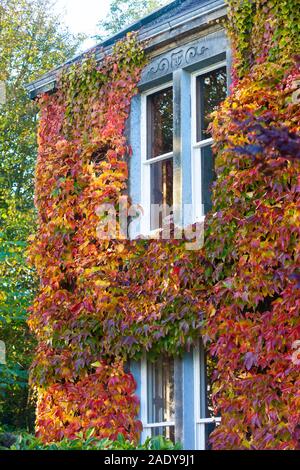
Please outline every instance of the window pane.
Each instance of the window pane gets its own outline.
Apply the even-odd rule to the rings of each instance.
[[[173,204],[173,158],[151,164],[150,174],[151,208],[151,230],[154,230],[163,226],[163,218],[169,215]],[[161,206],[162,211],[159,211],[159,206]]]
[[[218,105],[226,98],[227,90],[226,67],[222,67],[222,68],[212,71],[197,78],[197,105],[198,109],[197,116],[197,139],[198,141],[210,138],[211,134],[207,132],[208,125],[211,121],[210,114],[217,109]]]
[[[163,357],[154,363],[148,361],[147,366],[147,372],[148,404],[148,423],[159,423],[174,420],[174,360],[167,357]],[[171,431],[161,429],[162,433]]]
[[[148,145],[147,157],[148,159],[156,157],[166,153],[172,152],[173,148],[173,88],[168,88],[147,97],[149,110],[147,111],[148,117]]]
[[[158,427],[152,428],[151,432],[151,436],[153,437],[158,436],[163,436],[168,439],[169,439],[174,442],[175,442],[175,427],[173,426],[161,426],[163,427]]]
[[[205,353],[202,348],[201,354],[202,358],[200,366],[201,379],[202,387],[200,399],[201,413],[201,418],[211,418],[215,417],[214,412],[212,400],[212,375],[215,367],[215,363],[214,359],[207,355]],[[210,435],[214,430],[218,424],[214,422],[209,423],[205,423],[205,449],[209,450],[211,446],[209,441]]]
[[[212,186],[215,179],[215,159],[210,145],[201,148],[201,169],[202,183],[201,187],[202,195],[202,202],[205,215],[211,210],[212,206]]]

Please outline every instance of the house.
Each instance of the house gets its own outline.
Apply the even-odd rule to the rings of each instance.
[[[226,8],[224,0],[175,0],[105,41],[96,48],[96,57],[100,62],[104,52],[109,52],[113,44],[129,31],[138,30],[140,40],[147,40],[146,53],[149,60],[143,71],[139,86],[139,93],[132,100],[130,118],[128,124],[128,139],[132,149],[129,171],[129,194],[134,204],[144,207],[144,215],[139,224],[132,227],[130,235],[132,239],[140,233],[147,234],[159,229],[163,219],[152,211],[152,207],[164,204],[175,207],[174,216],[176,224],[185,226],[197,221],[202,221],[210,207],[210,188],[214,178],[213,158],[211,149],[212,139],[208,132],[209,115],[226,96],[230,79],[231,55],[222,20],[226,19]],[[200,345],[180,359],[164,357],[154,363],[148,361],[146,354],[141,361],[129,363],[129,367],[137,382],[137,393],[141,402],[140,417],[143,424],[142,440],[149,436],[162,434],[174,440],[183,442],[183,449],[205,449],[209,447],[208,437],[221,418],[212,417],[210,402],[210,380],[203,347]],[[55,90],[56,69],[27,86],[32,100],[40,94]],[[81,58],[76,56],[70,63]]]

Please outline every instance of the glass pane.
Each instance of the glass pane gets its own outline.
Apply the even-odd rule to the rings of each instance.
[[[200,408],[201,418],[215,418],[214,411],[212,400],[212,375],[215,368],[215,360],[210,356],[206,355],[204,350],[202,349],[200,353],[200,371],[201,377],[200,382],[202,385],[200,392]],[[210,435],[214,430],[219,423],[212,422],[203,424],[205,428],[205,449],[210,450],[211,446],[209,441]]]
[[[159,423],[174,420],[174,360],[167,357],[163,357],[154,363],[148,361],[147,366],[147,372],[148,404],[148,423]],[[162,427],[161,431],[162,433],[167,432]]]
[[[175,427],[173,426],[166,426],[162,427],[158,427],[152,428],[151,432],[151,436],[153,437],[158,436],[163,436],[172,441],[175,442]]]
[[[219,424],[220,423],[211,422],[213,423],[206,423],[205,426],[205,449],[207,450],[211,450],[212,448],[212,446],[210,442],[210,436],[211,434]]]
[[[150,159],[173,151],[173,88],[168,88],[147,97],[148,102],[148,145],[147,158]]]
[[[173,203],[173,159],[172,158],[151,164],[150,175],[151,206],[151,231],[162,227],[164,218],[170,215]]]
[[[204,215],[205,214],[212,209],[212,185],[215,179],[215,159],[210,145],[201,148],[201,167],[202,183],[201,187],[202,195],[202,202],[204,211]]]
[[[198,106],[197,121],[197,139],[198,141],[210,138],[211,134],[207,131],[209,123],[211,122],[210,114],[217,109],[218,105],[226,98],[227,90],[226,67],[222,67],[222,68],[212,71],[197,78],[197,100]]]

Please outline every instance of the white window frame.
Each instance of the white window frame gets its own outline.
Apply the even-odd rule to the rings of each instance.
[[[206,440],[205,435],[206,425],[210,423],[218,423],[222,420],[220,417],[204,418],[201,417],[201,397],[205,397],[207,392],[205,384],[202,379],[203,374],[200,372],[205,369],[205,358],[203,346],[196,346],[193,351],[194,373],[194,405],[195,411],[194,413],[195,419],[194,423],[195,447],[196,450],[206,450]]]
[[[202,180],[201,169],[201,154],[202,148],[210,145],[214,142],[212,138],[205,139],[198,141],[197,138],[197,78],[202,75],[228,65],[227,64],[226,60],[224,61],[218,62],[210,66],[197,71],[192,74],[191,79],[191,137],[192,147],[191,151],[192,165],[192,195],[193,217],[194,222],[204,222],[205,218],[201,187]],[[199,183],[200,185],[200,192],[199,189]]]
[[[141,234],[147,236],[153,236],[154,239],[160,230],[151,230],[151,189],[150,185],[151,177],[151,164],[165,160],[173,156],[173,152],[163,154],[151,159],[147,159],[147,115],[148,117],[147,102],[148,96],[168,88],[173,87],[173,81],[169,81],[159,86],[148,90],[141,95],[141,204],[143,211],[140,224]]]
[[[141,393],[140,402],[141,418],[143,429],[141,436],[141,441],[143,442],[149,437],[151,437],[151,432],[153,428],[175,426],[175,421],[167,421],[155,423],[148,423],[148,397],[147,362],[147,357],[148,356],[144,355],[141,360]]]

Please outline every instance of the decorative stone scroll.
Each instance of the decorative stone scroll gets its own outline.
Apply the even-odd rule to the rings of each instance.
[[[167,75],[180,68],[185,68],[198,62],[205,59],[226,51],[226,39],[224,31],[218,31],[185,45],[169,51],[153,59],[143,71],[140,85],[142,85]]]

